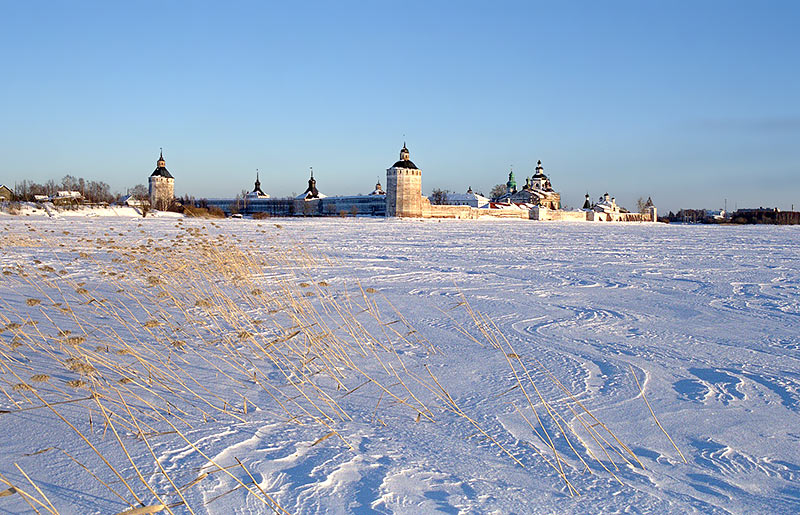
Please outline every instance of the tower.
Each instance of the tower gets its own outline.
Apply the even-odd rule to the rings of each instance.
[[[316,181],[313,175],[313,168],[311,168],[310,177],[308,181],[308,186],[304,193],[299,197],[307,200],[320,198],[320,194],[316,187]]]
[[[540,190],[547,190],[549,186],[549,181],[548,177],[544,173],[544,169],[542,165],[541,160],[538,160],[534,175],[532,177],[532,186]]]
[[[400,160],[387,170],[386,205],[386,215],[400,217],[422,217],[422,204],[421,171],[410,159],[410,154],[405,144],[400,152]]]
[[[509,173],[508,180],[506,184],[507,192],[509,194],[517,193],[516,192],[517,190],[515,178],[513,172],[513,168]]]
[[[262,191],[261,187],[261,183],[259,177],[258,169],[257,168],[256,181],[255,179],[254,189],[249,193],[247,195],[248,198],[270,198],[270,196]]]
[[[166,167],[162,149],[158,160],[156,169],[149,178],[149,193],[150,203],[153,208],[159,210],[166,210],[170,205],[174,198],[174,178],[169,172]]]

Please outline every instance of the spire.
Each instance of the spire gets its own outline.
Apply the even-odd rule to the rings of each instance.
[[[171,179],[173,178],[166,168],[166,164],[163,155],[163,148],[160,148],[160,153],[159,157],[157,161],[156,168],[151,177],[158,176],[166,178]]]
[[[319,198],[319,193],[316,187],[316,182],[313,176],[313,167],[310,167],[310,171],[311,173],[310,177],[308,181],[308,187],[303,195],[305,199],[314,199]]]
[[[260,185],[261,185],[259,177],[259,171],[260,170],[256,169],[256,178],[254,190],[248,196],[253,196],[257,198],[269,198],[261,189]]]

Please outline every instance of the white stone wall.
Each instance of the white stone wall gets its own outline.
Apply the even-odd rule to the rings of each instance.
[[[158,176],[151,176],[149,179],[149,191],[150,203],[153,208],[159,210],[163,210],[167,209],[174,199],[174,179]]]
[[[387,172],[386,203],[387,201],[386,215],[400,217],[422,217],[422,203],[421,170],[415,169],[399,168],[391,167]]]

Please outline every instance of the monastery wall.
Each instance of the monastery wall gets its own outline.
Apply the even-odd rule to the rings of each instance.
[[[477,218],[472,212],[474,208],[470,206],[435,205],[432,205],[428,202],[427,208],[423,214],[424,217],[435,218],[473,219]]]
[[[474,218],[489,217],[494,218],[517,219],[530,219],[530,211],[521,209],[517,210],[507,209],[480,209],[472,208],[477,216]]]
[[[606,221],[615,222],[650,222],[657,221],[656,212],[655,208],[651,208],[646,214],[636,213],[622,213],[618,212],[610,213],[590,211],[587,211],[587,221],[598,221],[602,222]]]
[[[555,210],[544,207],[536,207],[531,210],[530,218],[534,220],[561,221],[588,221],[588,216],[594,212],[580,211],[569,211]]]
[[[428,199],[423,196],[423,205],[422,214],[423,218],[473,219],[474,220],[484,217],[500,218],[529,219],[529,212],[526,210],[485,209],[468,206],[446,205],[431,205]]]

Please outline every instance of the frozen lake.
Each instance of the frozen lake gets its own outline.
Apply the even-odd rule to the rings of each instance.
[[[800,500],[800,227],[604,224],[513,221],[431,221],[348,219],[199,220],[108,218],[91,220],[3,217],[0,226],[9,237],[2,245],[0,404],[0,472],[11,484],[63,513],[116,513],[139,505],[166,505],[179,514],[189,505],[197,513],[247,513],[285,510],[292,513],[498,513],[609,512],[798,513]],[[33,510],[20,494],[0,497],[0,513]]]

